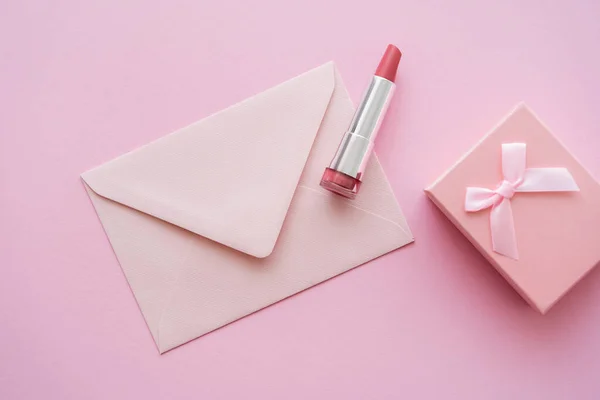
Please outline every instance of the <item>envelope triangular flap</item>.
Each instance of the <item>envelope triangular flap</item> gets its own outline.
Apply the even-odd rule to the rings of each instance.
[[[81,178],[99,195],[170,223],[255,257],[266,257],[272,252],[315,138],[328,106],[334,87],[334,65],[328,63],[268,90],[83,174]]]

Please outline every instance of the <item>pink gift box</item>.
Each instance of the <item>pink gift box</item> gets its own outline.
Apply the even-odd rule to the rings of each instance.
[[[427,195],[527,302],[541,313],[545,313],[572,287],[600,262],[600,185],[555,137],[526,105],[520,105],[462,158],[426,190]]]

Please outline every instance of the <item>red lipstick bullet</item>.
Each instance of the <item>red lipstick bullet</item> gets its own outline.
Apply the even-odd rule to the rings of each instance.
[[[395,88],[395,78],[401,55],[400,51],[396,46],[389,44],[368,87],[347,131],[344,135],[336,153],[329,167],[325,169],[320,185],[326,189],[353,200],[359,191],[365,168],[373,149],[374,141],[386,112]]]
[[[399,49],[393,45],[389,44],[376,70],[375,75],[386,79],[392,82],[395,82],[396,73],[401,57],[401,53]]]

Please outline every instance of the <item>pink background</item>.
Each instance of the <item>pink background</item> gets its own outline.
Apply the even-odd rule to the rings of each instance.
[[[600,4],[596,1],[507,0],[502,2],[373,0],[368,2],[278,1],[210,1],[25,1],[10,0],[0,3],[0,322],[0,399],[308,399],[418,398],[469,399],[597,399],[600,395],[600,271],[595,271],[544,317],[530,309],[426,198],[421,191],[512,108],[524,99],[596,177],[600,176],[600,58],[598,51]],[[160,357],[78,176],[85,170],[329,60],[335,60],[353,98],[357,100],[387,42],[394,42],[404,51],[398,93],[376,148],[418,242],[175,350]]]

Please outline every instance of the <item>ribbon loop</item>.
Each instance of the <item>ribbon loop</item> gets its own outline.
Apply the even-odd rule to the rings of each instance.
[[[526,167],[526,143],[510,143],[508,144],[502,144],[502,170],[504,179],[514,183],[522,178]]]
[[[512,210],[510,201],[516,192],[565,192],[580,191],[570,172],[565,168],[526,168],[526,143],[521,143],[502,144],[502,162],[503,180],[494,191],[477,187],[468,187],[465,199],[465,212],[476,212],[491,207],[490,218],[492,245],[494,251],[505,256],[518,260],[518,252]]]

